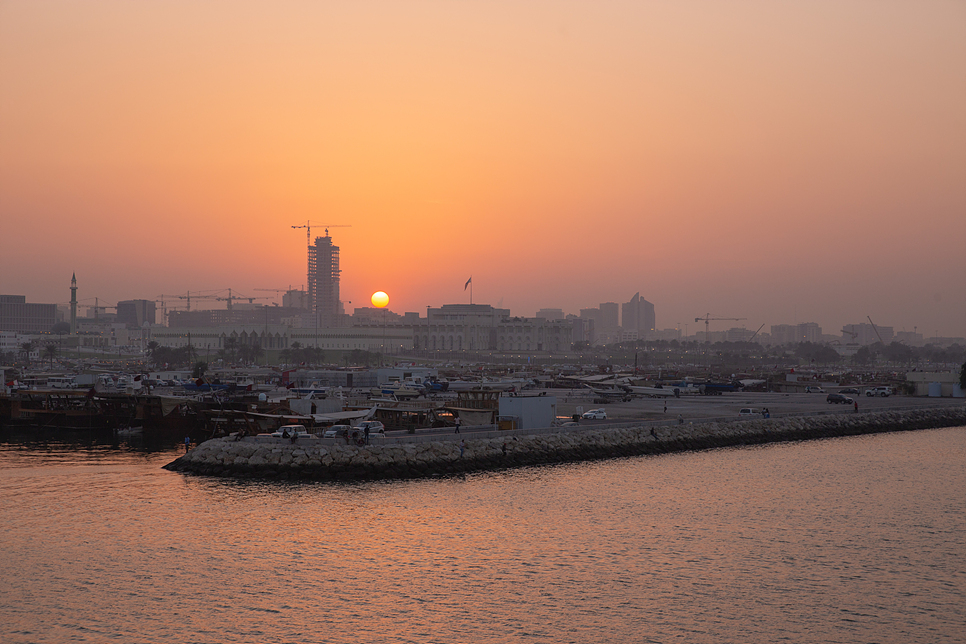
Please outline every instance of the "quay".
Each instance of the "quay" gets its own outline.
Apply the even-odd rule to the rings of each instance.
[[[164,467],[169,470],[209,476],[293,480],[344,481],[421,478],[534,465],[757,444],[945,427],[966,426],[966,407],[960,404],[852,413],[844,412],[741,420],[706,418],[680,423],[670,420],[509,431],[467,431],[461,434],[407,435],[374,438],[369,445],[348,444],[343,439],[299,438],[296,442],[266,436],[228,437],[208,440]]]

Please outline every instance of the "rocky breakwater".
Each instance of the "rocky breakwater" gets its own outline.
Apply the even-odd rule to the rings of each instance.
[[[482,438],[467,438],[464,444],[451,435],[430,442],[407,442],[405,438],[369,446],[327,444],[319,440],[261,442],[253,439],[222,438],[209,440],[164,467],[169,470],[216,476],[310,480],[355,480],[424,477],[528,465],[797,440],[966,425],[966,407],[853,414],[841,414],[743,421],[613,428],[569,428],[544,434],[503,433]]]

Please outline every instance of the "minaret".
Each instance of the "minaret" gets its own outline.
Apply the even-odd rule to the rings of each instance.
[[[72,276],[70,291],[71,289],[70,312],[70,331],[71,335],[76,335],[77,330],[76,326],[77,308],[77,299],[76,297],[77,291],[76,272]]]

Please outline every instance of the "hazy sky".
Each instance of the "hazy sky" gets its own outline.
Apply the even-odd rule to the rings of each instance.
[[[303,287],[306,275],[305,223],[352,225],[330,231],[342,251],[342,296],[350,310],[383,289],[397,312],[468,301],[463,285],[472,274],[475,303],[501,304],[522,316],[548,306],[575,312],[603,301],[627,301],[636,291],[655,304],[659,328],[690,325],[703,314],[746,318],[745,327],[816,320],[828,332],[865,320],[927,334],[966,336],[966,1],[675,1],[583,2],[415,1],[291,2],[43,2],[0,1],[0,293],[26,295],[30,302],[67,302],[70,274],[76,271],[84,303],[228,288],[254,296],[256,288]]]

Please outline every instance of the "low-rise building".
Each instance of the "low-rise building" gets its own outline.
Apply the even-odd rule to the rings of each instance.
[[[959,383],[959,374],[952,372],[937,372],[915,371],[906,373],[906,381],[915,385],[915,396],[944,397],[951,397],[964,398],[964,393]]]
[[[15,295],[0,295],[0,331],[10,331],[22,333],[48,333],[57,320],[57,304],[45,304],[27,303],[25,296]]]

